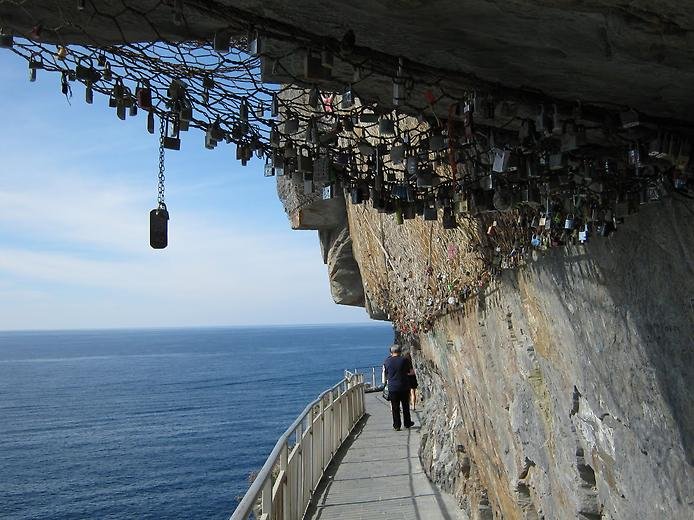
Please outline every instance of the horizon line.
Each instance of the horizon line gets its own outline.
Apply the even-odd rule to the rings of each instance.
[[[59,332],[133,331],[181,330],[194,329],[220,329],[243,328],[273,328],[337,326],[346,326],[387,325],[392,326],[391,322],[379,320],[371,320],[360,322],[341,322],[319,323],[299,323],[251,324],[245,325],[239,324],[217,325],[197,325],[175,326],[126,326],[104,327],[84,327],[52,328],[20,329],[0,329],[0,334],[7,333]]]

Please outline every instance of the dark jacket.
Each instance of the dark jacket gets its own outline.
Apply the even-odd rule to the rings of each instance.
[[[401,356],[389,356],[384,362],[384,364],[386,379],[389,391],[404,391],[409,389],[408,374],[412,367],[409,360]]]

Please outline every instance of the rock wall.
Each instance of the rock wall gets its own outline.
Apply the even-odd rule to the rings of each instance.
[[[694,231],[689,223],[694,213],[693,203],[670,199],[663,205],[650,207],[626,222],[613,237],[595,239],[585,246],[552,249],[520,269],[503,270],[472,297],[431,319],[427,333],[417,329],[413,336],[420,348],[415,353],[425,407],[421,456],[432,479],[455,493],[472,518],[689,519],[694,511],[694,406],[690,395],[694,377]],[[439,270],[429,251],[395,239],[404,227],[418,228],[425,224],[418,219],[396,226],[390,217],[359,208],[361,219],[350,206],[350,226],[355,256],[367,283],[366,292],[392,294],[394,272],[386,258],[408,257],[412,272]],[[465,251],[465,235],[449,235],[433,223],[432,242],[445,250],[452,238]],[[407,281],[410,291],[436,291],[413,275]],[[388,254],[367,239],[377,225]],[[402,303],[397,297],[385,300],[389,312]]]

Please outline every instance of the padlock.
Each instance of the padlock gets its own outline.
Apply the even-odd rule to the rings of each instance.
[[[76,65],[75,70],[75,78],[86,83],[93,84],[97,82],[101,79],[101,74],[95,69],[91,65],[87,66],[83,65],[84,58],[80,57]]]
[[[248,51],[250,55],[257,56],[261,54],[263,50],[262,45],[262,40],[258,31],[252,31],[248,38]]]
[[[415,156],[408,156],[406,160],[406,165],[407,173],[412,176],[416,175],[418,171],[418,158]]]
[[[155,129],[154,112],[150,111],[147,116],[147,130],[149,134],[154,134]]]
[[[393,105],[397,107],[405,103],[406,99],[405,87],[404,70],[404,62],[403,58],[399,58],[395,76],[393,79]]]
[[[442,215],[442,225],[443,229],[455,229],[457,226],[455,215],[451,207],[444,207]]]
[[[583,228],[578,234],[578,239],[581,244],[585,244],[587,242],[589,234],[588,228],[588,224],[584,224]]]
[[[297,154],[297,171],[304,173],[313,173],[314,165],[310,150],[306,147],[301,147]]]
[[[335,189],[333,184],[329,184],[325,186],[324,185],[322,192],[322,198],[323,200],[327,200],[331,199],[335,197]]]
[[[460,215],[467,214],[469,211],[469,203],[467,197],[461,196],[455,200],[454,205],[455,211]]]
[[[14,44],[13,35],[6,33],[2,30],[0,30],[0,48],[4,48],[8,49],[12,48]]]
[[[493,204],[495,209],[499,211],[508,211],[511,207],[513,200],[511,191],[499,188],[494,191],[493,198]]]
[[[285,175],[285,161],[284,156],[279,154],[280,153],[276,153],[273,157],[273,166],[275,173],[278,177]]]
[[[351,108],[354,104],[354,96],[351,85],[346,88],[346,89],[342,94],[340,105],[341,109],[345,110]]]
[[[352,117],[350,116],[345,116],[342,120],[342,124],[344,132],[353,132],[354,128],[354,121]]]
[[[567,230],[573,230],[575,226],[575,216],[573,213],[568,215],[567,216],[564,223],[564,229]]]
[[[351,203],[355,205],[357,204],[361,204],[363,201],[361,189],[356,186],[351,188],[350,193],[350,199]]]
[[[145,82],[142,86],[138,85],[136,88],[136,98],[137,104],[141,109],[146,110],[150,110],[152,107],[152,96],[151,89],[149,83]]]
[[[496,176],[491,173],[486,175],[485,175],[480,178],[479,184],[482,190],[487,191],[493,191],[496,187]]]
[[[37,77],[37,70],[44,68],[43,62],[31,56],[28,63],[29,75],[29,82],[35,82]]]
[[[425,221],[437,221],[437,210],[435,205],[431,202],[427,202],[424,206],[423,211],[423,217]]]
[[[403,209],[403,219],[406,220],[410,220],[415,218],[417,213],[416,209],[417,209],[415,204],[411,203],[406,203]]]
[[[271,116],[272,118],[276,118],[279,114],[279,101],[278,96],[276,92],[273,92],[271,99]]]
[[[132,103],[129,108],[128,116],[133,117],[137,116],[138,110],[137,105],[136,103]]]
[[[494,152],[493,164],[492,171],[500,173],[506,172],[508,170],[509,162],[511,154],[510,150],[495,149]]]
[[[56,59],[63,61],[65,60],[69,53],[67,48],[66,46],[59,45],[57,48],[55,55]]]
[[[168,226],[169,214],[166,208],[165,204],[161,203],[159,207],[150,211],[150,246],[155,249],[163,249],[167,247],[168,243]]]
[[[228,52],[230,48],[230,44],[231,36],[228,31],[216,31],[213,36],[213,49],[218,52]]]
[[[395,128],[393,120],[389,118],[382,118],[379,122],[379,132],[381,136],[388,135],[395,135]]]
[[[264,176],[267,177],[271,177],[275,175],[275,172],[273,164],[268,157],[266,160],[264,167]]]
[[[624,129],[633,128],[639,126],[639,115],[635,110],[631,109],[620,113],[620,117],[621,127]]]
[[[321,56],[315,56],[311,51],[307,51],[304,60],[304,76],[307,81],[316,81],[331,80],[331,75],[330,68],[323,66]]]
[[[116,106],[116,111],[117,117],[121,120],[125,120],[126,118],[126,107],[123,98],[119,99],[117,99]]]
[[[88,83],[86,86],[85,93],[85,102],[88,104],[93,104],[93,90],[92,85]]]
[[[437,133],[429,136],[429,150],[433,152],[437,152],[443,150],[446,146],[445,138],[441,133]]]
[[[417,188],[425,188],[433,186],[433,174],[431,170],[424,170],[416,172],[416,184]]]
[[[174,150],[180,150],[181,142],[179,136],[178,138],[174,131],[170,137],[168,133],[169,127],[168,122],[164,124],[166,129],[165,134],[163,141],[163,147],[167,149]]]
[[[531,246],[537,248],[539,248],[541,244],[541,240],[539,236],[537,234],[533,234],[531,240]]]
[[[359,117],[359,120],[361,124],[367,125],[376,124],[379,120],[379,119],[378,115],[374,112],[362,112]]]
[[[405,148],[405,144],[399,144],[392,147],[389,154],[392,163],[396,164],[400,164],[404,161]]]
[[[108,82],[112,81],[113,77],[111,67],[109,62],[104,61],[103,69],[102,73],[102,77],[104,81]]]
[[[317,87],[314,87],[310,89],[308,96],[308,105],[315,110],[316,109],[317,109],[320,98],[320,93]]]
[[[288,117],[284,122],[284,134],[293,134],[299,131],[299,117]]]

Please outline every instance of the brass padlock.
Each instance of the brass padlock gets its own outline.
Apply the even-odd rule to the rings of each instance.
[[[155,249],[163,249],[167,247],[168,243],[168,226],[169,214],[166,208],[166,205],[162,203],[159,207],[150,211],[150,246]]]

